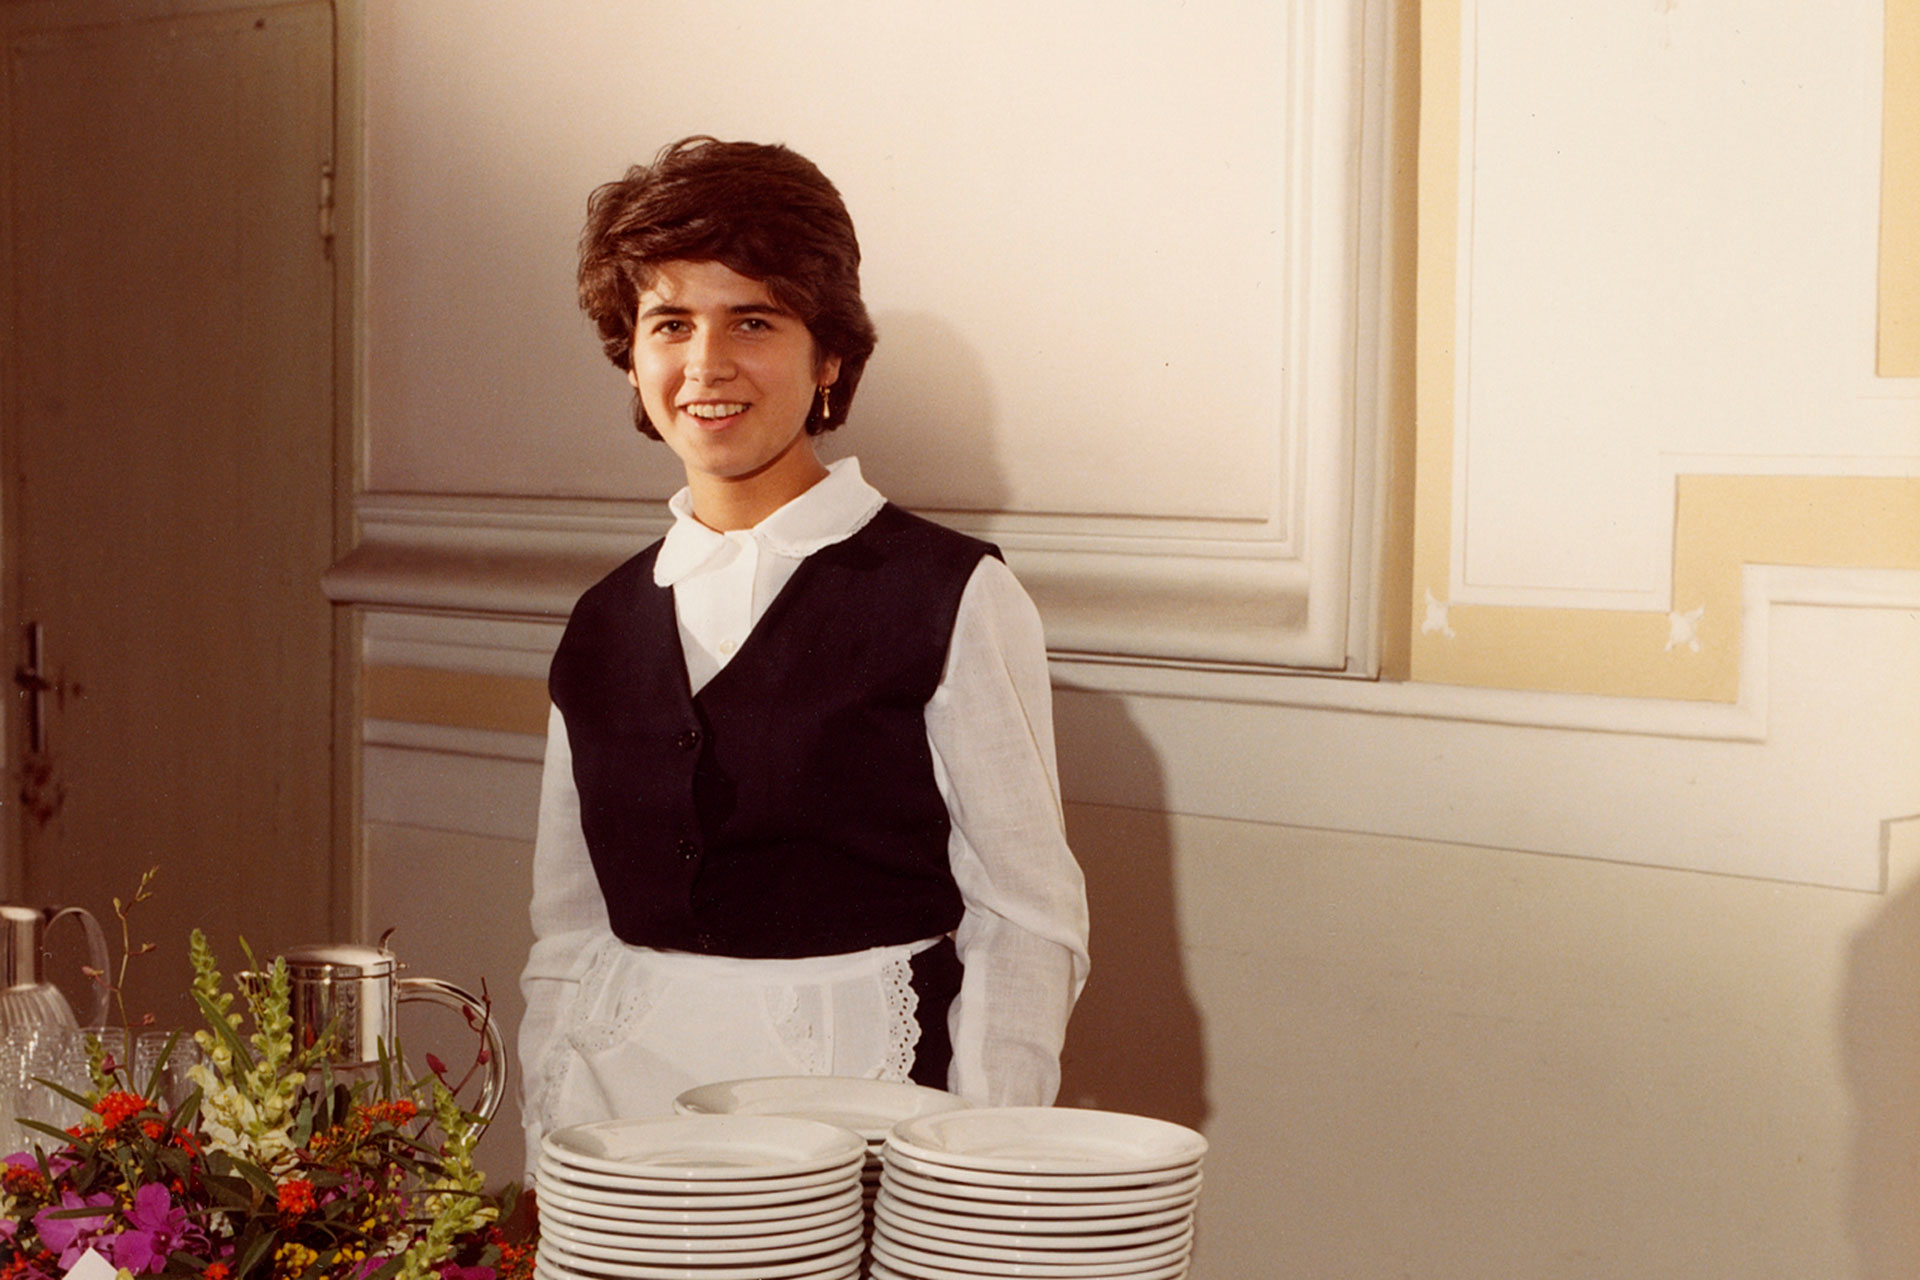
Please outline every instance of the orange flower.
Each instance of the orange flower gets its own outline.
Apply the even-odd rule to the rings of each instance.
[[[8,1163],[0,1166],[0,1189],[11,1195],[36,1198],[45,1196],[49,1192],[48,1182],[38,1168]]]
[[[203,1273],[205,1280],[228,1280],[230,1273],[228,1266],[224,1263],[216,1261],[210,1264]]]
[[[398,1099],[390,1101],[371,1104],[366,1109],[368,1115],[377,1122],[382,1122],[398,1127],[416,1118],[419,1109],[417,1103],[409,1099]]]
[[[93,1109],[101,1117],[105,1127],[114,1128],[150,1106],[149,1102],[139,1095],[124,1091],[114,1091],[103,1096]]]
[[[306,1179],[290,1178],[279,1185],[277,1195],[277,1207],[282,1214],[296,1217],[311,1211],[316,1207],[316,1202],[313,1184]]]

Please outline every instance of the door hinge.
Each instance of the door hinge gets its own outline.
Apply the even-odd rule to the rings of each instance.
[[[330,161],[322,164],[320,172],[318,210],[318,227],[324,253],[331,260],[334,238],[334,219],[335,199],[334,195],[335,175],[334,165]]]

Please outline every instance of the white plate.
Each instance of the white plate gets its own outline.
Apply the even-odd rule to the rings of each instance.
[[[549,1188],[539,1195],[540,1218],[587,1231],[619,1235],[662,1237],[729,1236],[740,1238],[807,1229],[828,1224],[860,1210],[865,1197],[851,1187],[821,1204],[796,1204],[707,1211],[661,1210],[603,1206],[579,1207]]]
[[[613,1174],[638,1174],[653,1178],[720,1180],[789,1176],[834,1167],[865,1151],[865,1141],[848,1130],[814,1121],[771,1116],[721,1115],[680,1116],[607,1120],[563,1128],[546,1135],[542,1151],[567,1166]]]
[[[1192,1213],[1183,1213],[1163,1224],[1109,1232],[1083,1229],[1077,1232],[1030,1232],[1023,1230],[980,1230],[927,1222],[901,1210],[899,1201],[877,1205],[876,1222],[910,1244],[924,1242],[927,1248],[945,1242],[964,1252],[963,1246],[1015,1249],[1028,1252],[1100,1250],[1103,1257],[1106,1251],[1162,1244],[1193,1231]]]
[[[1091,1216],[1075,1206],[1062,1206],[1051,1211],[1061,1216],[1037,1217],[1026,1207],[1017,1208],[1012,1215],[996,1211],[980,1212],[978,1202],[970,1202],[965,1213],[933,1207],[894,1193],[878,1202],[900,1217],[971,1237],[967,1233],[988,1234],[1018,1233],[1023,1238],[1052,1234],[1066,1235],[1113,1234],[1175,1226],[1193,1219],[1196,1197],[1188,1196],[1173,1207],[1108,1216]]]
[[[1047,1264],[976,1260],[929,1253],[903,1246],[893,1241],[875,1237],[872,1257],[892,1268],[928,1280],[980,1280],[981,1276],[998,1280],[1142,1280],[1168,1280],[1186,1273],[1191,1251],[1190,1244],[1171,1257],[1134,1263],[1097,1261],[1083,1264]]]
[[[819,1271],[802,1271],[789,1280],[859,1280],[861,1259],[856,1258],[838,1266],[829,1265]],[[534,1271],[535,1280],[599,1280],[599,1278],[571,1270],[568,1265],[549,1262],[537,1259]]]
[[[910,1083],[829,1076],[796,1076],[743,1079],[700,1086],[682,1093],[675,1101],[676,1110],[686,1114],[734,1114],[806,1118],[851,1129],[875,1144],[899,1121],[969,1107],[970,1103],[950,1093]]]
[[[857,1206],[834,1217],[833,1221],[755,1236],[709,1232],[679,1236],[641,1236],[627,1232],[595,1232],[548,1217],[540,1221],[541,1239],[559,1240],[566,1251],[587,1257],[604,1257],[632,1263],[660,1263],[658,1257],[641,1257],[641,1253],[669,1253],[668,1262],[696,1251],[706,1256],[717,1251],[764,1251],[837,1241],[850,1232],[858,1233],[867,1216]]]
[[[954,1265],[973,1265],[977,1262],[1000,1261],[1044,1265],[1084,1265],[1104,1263],[1160,1263],[1190,1252],[1194,1231],[1191,1222],[1175,1234],[1156,1240],[1124,1245],[1095,1244],[1062,1248],[1035,1248],[1024,1245],[988,1245],[963,1242],[948,1237],[920,1235],[906,1231],[891,1221],[877,1225],[873,1238],[954,1260]],[[1042,1244],[1051,1244],[1058,1238],[1044,1238]]]
[[[1039,1189],[1073,1189],[1122,1188],[1161,1185],[1187,1177],[1201,1168],[1198,1161],[1162,1169],[1111,1173],[1019,1172],[975,1169],[928,1160],[899,1147],[889,1147],[883,1155],[883,1164],[890,1164],[942,1181],[992,1187],[1013,1187]]]
[[[789,1280],[859,1280],[861,1260],[856,1258],[838,1267],[830,1267],[817,1271],[802,1271]],[[598,1280],[600,1278],[571,1270],[564,1264],[553,1264],[537,1260],[534,1271],[535,1280]]]
[[[684,1265],[733,1264],[782,1261],[819,1256],[861,1240],[864,1216],[856,1212],[848,1219],[827,1228],[795,1233],[791,1237],[735,1239],[720,1237],[700,1237],[681,1240],[662,1240],[646,1244],[632,1240],[620,1240],[611,1245],[579,1238],[553,1224],[543,1225],[542,1241],[551,1241],[560,1252],[590,1265],[599,1262]]]
[[[1016,1220],[1036,1218],[1107,1219],[1143,1212],[1153,1212],[1173,1208],[1191,1209],[1197,1199],[1200,1184],[1197,1178],[1163,1196],[1125,1201],[1087,1201],[1081,1192],[1056,1193],[1046,1200],[1034,1200],[1031,1195],[1023,1199],[982,1199],[975,1196],[956,1196],[940,1184],[906,1181],[911,1175],[893,1171],[881,1197],[904,1200],[951,1213],[1001,1217]],[[992,1188],[960,1187],[964,1191],[976,1193]]]
[[[630,1197],[639,1203],[615,1204],[581,1198],[553,1184],[541,1184],[538,1189],[540,1205],[557,1204],[575,1214],[623,1221],[677,1223],[751,1223],[811,1215],[854,1202],[863,1195],[861,1187],[809,1188],[802,1193],[745,1193],[733,1196],[670,1196]]]
[[[756,1262],[738,1266],[731,1265],[623,1263],[584,1258],[543,1240],[537,1250],[536,1262],[549,1261],[554,1269],[592,1280],[780,1280],[785,1277],[811,1277],[844,1272],[849,1264],[857,1264],[865,1245],[859,1238],[838,1250],[781,1262]]]
[[[1199,1187],[1202,1175],[1197,1167],[1168,1181],[1119,1186],[1078,1186],[1074,1180],[1049,1179],[1038,1182],[977,1182],[969,1178],[950,1178],[938,1173],[929,1175],[897,1161],[889,1152],[883,1182],[898,1181],[901,1185],[919,1188],[956,1198],[1019,1203],[1089,1204],[1129,1204],[1192,1192]],[[1018,1175],[992,1175],[1011,1179]]]
[[[1152,1118],[1106,1111],[1051,1107],[1009,1107],[962,1110],[903,1120],[889,1135],[889,1145],[920,1158],[959,1168],[1020,1173],[1072,1173],[1103,1174],[1168,1169],[1197,1163],[1207,1150],[1206,1138],[1191,1128]]]
[[[554,1160],[544,1151],[536,1164],[539,1186],[555,1183],[568,1187],[580,1198],[603,1199],[610,1203],[626,1203],[620,1197],[695,1196],[723,1197],[747,1193],[792,1193],[793,1198],[805,1198],[811,1194],[820,1194],[819,1189],[858,1181],[865,1164],[862,1155],[837,1166],[784,1177],[754,1178],[732,1178],[724,1180],[686,1179],[640,1175],[624,1176],[580,1169]]]

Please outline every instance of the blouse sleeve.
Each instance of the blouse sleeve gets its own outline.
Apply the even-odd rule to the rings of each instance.
[[[1089,970],[1088,921],[1083,875],[1066,842],[1055,759],[1050,688],[1040,618],[1030,599],[1001,560],[987,556],[977,567],[963,595],[941,684],[925,710],[938,783],[951,817],[950,861],[965,907],[955,941],[965,974],[949,1017],[954,1051],[948,1084],[954,1092],[986,1105],[1046,1105],[1057,1097],[1066,1023]]]
[[[550,1058],[559,1018],[577,988],[592,943],[609,933],[607,910],[585,845],[565,723],[557,708],[550,713],[533,863],[533,889],[530,910],[534,941],[519,982],[526,1005],[518,1037],[523,1122],[526,1128],[528,1183],[549,1118]]]

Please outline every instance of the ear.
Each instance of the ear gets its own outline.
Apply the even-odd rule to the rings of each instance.
[[[836,355],[829,355],[820,362],[816,376],[816,384],[823,387],[834,385],[837,381],[841,366],[841,358]]]
[[[640,390],[637,372],[630,365],[625,377],[636,393]]]

